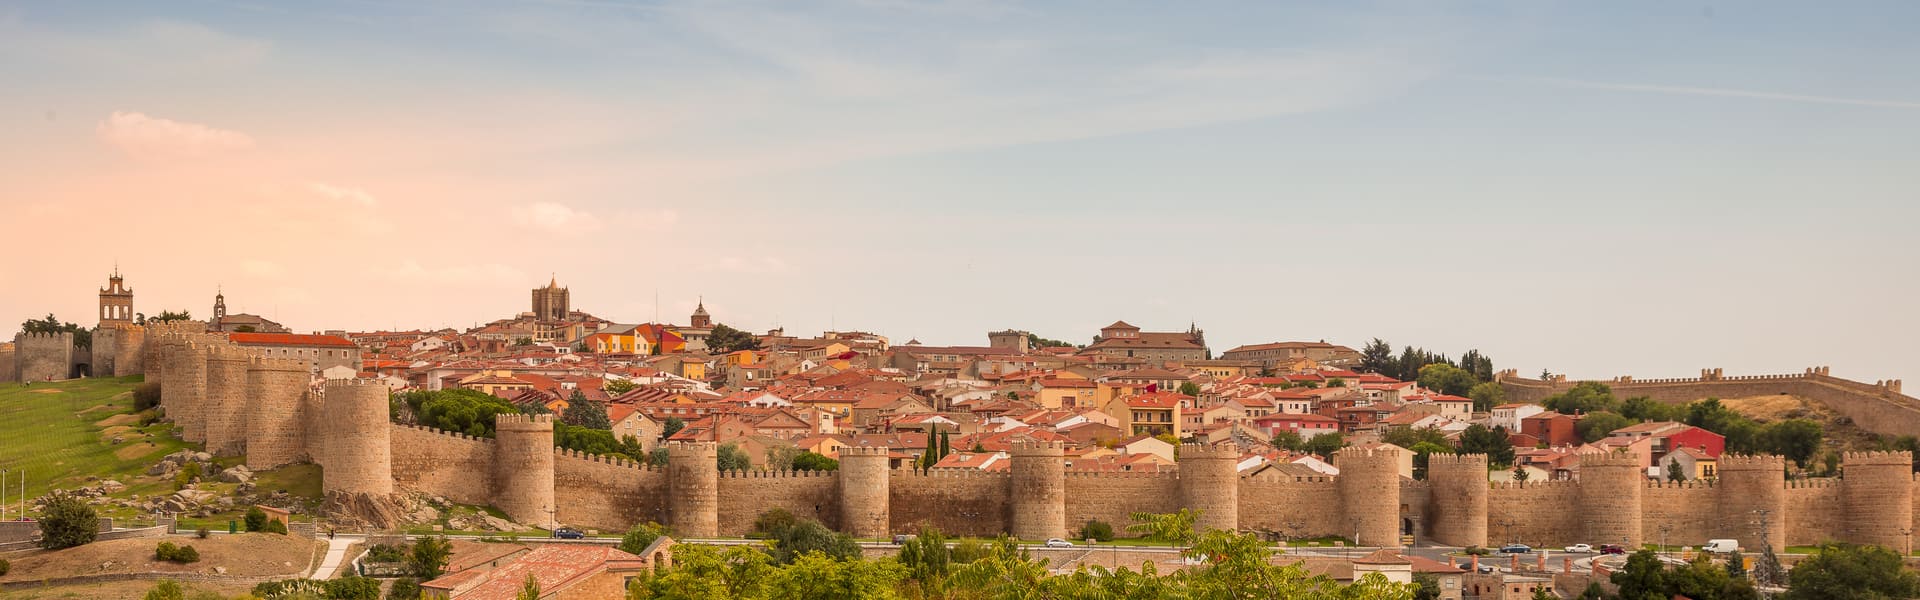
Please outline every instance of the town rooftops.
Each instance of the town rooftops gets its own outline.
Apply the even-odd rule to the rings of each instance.
[[[625,570],[638,570],[647,566],[641,557],[609,547],[578,545],[551,545],[538,548],[501,567],[487,571],[470,570],[452,574],[422,584],[423,588],[445,591],[449,597],[465,600],[510,600],[517,597],[529,574],[535,579],[542,590],[557,591],[581,582],[599,572],[610,569]]]

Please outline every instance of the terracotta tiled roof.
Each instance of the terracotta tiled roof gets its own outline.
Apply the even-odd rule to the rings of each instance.
[[[230,333],[227,338],[234,343],[245,345],[259,345],[358,348],[356,344],[340,336],[276,333]]]

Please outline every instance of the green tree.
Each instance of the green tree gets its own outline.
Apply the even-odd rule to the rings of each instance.
[[[906,568],[894,561],[841,560],[823,553],[813,552],[796,557],[791,566],[777,570],[767,583],[768,597],[801,600],[891,600],[899,597],[897,587],[907,574]]]
[[[1420,386],[1450,395],[1463,396],[1469,393],[1473,387],[1479,383],[1472,373],[1446,363],[1432,363],[1419,369],[1417,380]]]
[[[1508,435],[1504,427],[1495,427],[1490,429],[1481,424],[1473,424],[1463,431],[1460,436],[1460,454],[1487,454],[1490,466],[1505,467],[1513,464],[1515,453]]]
[[[43,506],[39,524],[42,536],[38,546],[51,550],[63,549],[88,544],[96,539],[98,528],[98,517],[94,509],[85,501],[64,491],[54,491]]]
[[[1542,586],[1534,588],[1532,596],[1532,600],[1561,600],[1558,595],[1550,591],[1548,587]]]
[[[898,562],[908,569],[908,577],[920,583],[923,589],[929,593],[936,594],[944,588],[945,581],[951,574],[951,550],[947,544],[947,539],[939,530],[929,527],[922,527],[914,538],[902,545],[898,555]]]
[[[669,417],[663,422],[662,429],[662,439],[668,438],[685,428],[686,422],[678,417]]]
[[[1576,430],[1586,442],[1594,442],[1606,438],[1613,431],[1632,425],[1633,421],[1626,417],[1610,411],[1601,411],[1584,415],[1576,424]]]
[[[525,578],[521,589],[516,596],[516,600],[539,600],[542,590],[540,585],[533,573],[529,572]]]
[[[1271,439],[1271,444],[1275,447],[1291,451],[1302,451],[1305,447],[1305,442],[1297,432],[1289,430],[1283,430],[1274,434]]]
[[[1718,564],[1706,553],[1701,553],[1685,565],[1670,569],[1666,575],[1669,598],[1673,595],[1681,595],[1697,600],[1718,600],[1724,596],[1731,583],[1731,578],[1726,568]]]
[[[800,557],[812,553],[819,553],[838,560],[848,560],[860,557],[860,546],[849,536],[829,529],[817,521],[806,519],[777,533],[773,540],[771,555],[775,564],[790,564]]]
[[[776,538],[799,523],[799,519],[790,512],[782,508],[774,508],[762,512],[756,517],[752,532],[746,537],[770,539]]]
[[[1447,446],[1425,441],[1420,441],[1407,449],[1413,453],[1413,475],[1416,480],[1427,480],[1429,471],[1430,458],[1434,453],[1447,454],[1453,453],[1453,449]]]
[[[1667,593],[1668,586],[1664,567],[1657,553],[1651,550],[1640,550],[1629,557],[1625,567],[1612,574],[1610,580],[1619,588],[1618,597],[1624,600],[1668,600],[1671,596]]]
[[[1603,383],[1595,382],[1581,382],[1563,393],[1550,396],[1542,401],[1543,406],[1553,411],[1571,415],[1616,410],[1617,401],[1612,394],[1610,387]]]
[[[1436,577],[1427,573],[1414,573],[1413,582],[1416,587],[1413,596],[1414,600],[1439,600],[1441,592],[1440,583]]]
[[[1920,595],[1920,578],[1905,568],[1901,556],[1896,552],[1879,546],[1842,544],[1829,542],[1821,545],[1816,552],[1800,562],[1788,573],[1789,588],[1784,600],[1913,598]]]
[[[395,580],[388,592],[386,600],[419,600],[421,596],[421,590],[418,580],[410,577],[404,577]]]
[[[1630,397],[1621,403],[1618,412],[1629,419],[1642,422],[1681,421],[1687,417],[1688,409],[1686,405],[1664,403],[1645,396]]]
[[[517,347],[526,347],[534,345],[534,341],[530,338],[526,337],[516,338],[513,345]]]
[[[639,387],[638,384],[630,380],[622,379],[610,379],[605,381],[602,389],[610,396],[617,396],[628,392]]]
[[[1666,469],[1666,477],[1668,481],[1675,482],[1683,482],[1688,479],[1677,461],[1670,461]]]
[[[1530,474],[1522,465],[1515,465],[1512,470],[1512,480],[1519,482],[1525,482],[1530,478]]]
[[[1101,542],[1106,542],[1114,540],[1114,532],[1112,526],[1108,523],[1103,521],[1090,519],[1084,524],[1079,533],[1078,537],[1085,539],[1090,539]]]
[[[1382,437],[1381,442],[1410,449],[1414,446],[1424,442],[1444,446],[1451,444],[1445,433],[1435,428],[1416,428],[1405,425],[1392,426]]]
[[[734,443],[727,443],[719,446],[717,450],[717,463],[720,471],[743,471],[752,468],[750,457]]]
[[[1398,372],[1391,345],[1379,338],[1374,338],[1361,350],[1361,359],[1359,367],[1361,371],[1390,376]]]
[[[268,519],[267,515],[257,506],[248,508],[244,516],[244,522],[246,531],[251,532],[258,532],[263,530],[266,526]]]
[[[1178,393],[1184,395],[1198,397],[1202,392],[1201,386],[1191,381],[1181,382],[1178,388]]]
[[[1492,382],[1485,382],[1474,385],[1469,391],[1467,396],[1474,401],[1473,410],[1477,412],[1488,412],[1495,406],[1505,403],[1506,394],[1502,386]]]
[[[1793,461],[1802,469],[1807,469],[1821,448],[1823,433],[1820,423],[1805,419],[1790,419],[1770,424],[1765,427],[1762,435],[1771,451]]]
[[[1148,539],[1185,545],[1191,544],[1197,540],[1196,530],[1197,520],[1201,512],[1190,508],[1184,508],[1172,513],[1159,513],[1137,512],[1132,514],[1131,519],[1135,522],[1125,527],[1129,531],[1145,534]]]
[[[82,327],[73,323],[60,321],[50,312],[44,319],[23,321],[20,331],[27,333],[72,333],[72,345],[76,348],[90,348],[91,330]]]
[[[836,471],[838,467],[838,461],[817,453],[809,451],[796,455],[792,462],[792,469],[803,471]]]
[[[185,593],[181,586],[176,582],[170,579],[162,579],[155,586],[147,591],[143,597],[144,600],[185,600]]]
[[[479,391],[461,388],[432,391],[416,391],[400,394],[399,397],[420,424],[448,431],[465,433],[477,437],[492,437],[495,417],[500,414],[519,414],[519,409],[507,401]]]
[[[1316,435],[1305,441],[1302,451],[1326,457],[1331,457],[1333,453],[1347,445],[1344,434],[1337,432],[1329,432]]]
[[[706,342],[710,351],[717,354],[724,354],[744,350],[759,350],[760,343],[758,338],[750,333],[733,328],[724,324],[715,324]]]
[[[350,575],[342,578],[324,581],[325,597],[331,600],[379,600],[381,585],[379,580],[363,577]]]
[[[622,551],[637,555],[641,553],[656,540],[668,534],[668,528],[658,523],[649,522],[642,524],[636,524],[624,534],[618,547]]]
[[[440,577],[451,556],[451,543],[445,536],[423,537],[414,543],[407,561],[409,569],[413,575],[423,581],[428,581]]]
[[[561,415],[560,420],[571,425],[599,430],[611,430],[612,426],[605,405],[588,399],[581,390],[575,388],[568,401],[568,405]]]

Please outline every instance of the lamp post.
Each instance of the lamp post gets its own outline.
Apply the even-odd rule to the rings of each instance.
[[[1506,539],[1504,544],[1509,544],[1513,543],[1513,539],[1512,530],[1513,526],[1518,523],[1514,520],[1510,518],[1502,521],[1501,523],[1506,529]]]
[[[1912,543],[1911,536],[1913,531],[1910,527],[1901,529],[1901,534],[1904,540],[1904,553],[1910,555],[1913,553],[1912,548]]]
[[[544,506],[543,510],[549,514],[550,518],[550,535],[556,538],[558,537],[557,516],[557,509],[552,506]]]
[[[1661,534],[1661,553],[1664,558],[1667,553],[1667,535],[1672,528],[1672,524],[1664,524],[1658,527]]]

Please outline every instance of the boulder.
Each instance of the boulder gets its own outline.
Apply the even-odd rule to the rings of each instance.
[[[235,466],[235,467],[223,470],[218,474],[218,480],[229,483],[246,483],[252,480],[254,474],[244,466]]]
[[[176,473],[180,468],[178,463],[167,460],[155,464],[146,471],[146,475],[170,476]]]

